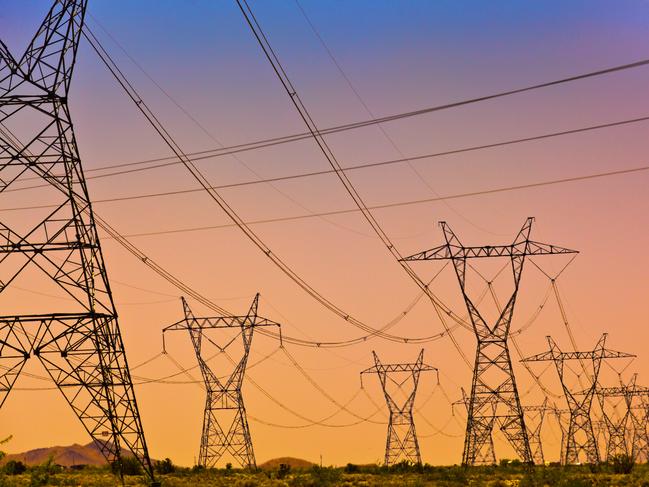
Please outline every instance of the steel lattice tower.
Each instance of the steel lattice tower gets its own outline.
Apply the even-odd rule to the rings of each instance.
[[[631,407],[631,417],[633,429],[632,440],[632,456],[635,462],[649,462],[649,434],[647,430],[647,426],[649,423],[649,409],[646,400],[643,396],[642,404]]]
[[[165,331],[188,330],[204,382],[207,393],[198,464],[207,467],[214,467],[224,454],[229,453],[243,468],[256,468],[256,462],[241,389],[246,369],[254,331],[256,327],[275,326],[280,327],[279,323],[257,316],[259,295],[257,293],[247,314],[242,316],[195,317],[183,297],[184,319],[163,329],[163,344]],[[211,369],[204,354],[204,339],[212,344],[222,353],[227,353],[227,349],[233,344],[240,333],[243,344],[243,354],[237,363],[232,361],[234,368],[223,382]],[[237,335],[228,339],[224,345],[220,345],[206,335],[205,330],[239,329]]]
[[[552,410],[561,431],[560,456],[560,464],[565,464],[566,440],[567,429],[562,418],[566,416],[570,417],[570,410],[557,408],[556,405],[553,405]]]
[[[529,240],[533,218],[528,218],[512,244],[495,246],[465,247],[445,222],[440,222],[447,244],[404,258],[405,261],[435,260],[452,260],[477,340],[477,347],[470,399],[462,464],[475,466],[485,455],[483,451],[490,448],[495,416],[498,420],[501,430],[523,462],[532,463],[533,459],[508,347],[509,333],[524,264],[527,256],[532,256],[575,253],[577,251]],[[466,287],[466,271],[467,259],[504,257],[511,258],[514,290],[494,325],[488,324],[468,295]]]
[[[637,375],[634,375],[629,384],[625,384],[615,387],[597,387],[595,393],[598,398],[605,427],[608,434],[606,448],[606,460],[609,461],[617,455],[628,455],[634,457],[634,450],[640,451],[643,440],[642,431],[636,436],[635,430],[636,422],[633,418],[634,398],[643,398],[649,396],[649,388],[636,385]],[[622,398],[625,410],[621,413],[617,411],[610,412],[606,406],[606,398]],[[642,422],[637,425],[642,429]]]
[[[476,456],[474,464],[481,465],[495,465],[496,461],[494,444],[493,440],[493,436],[489,433],[489,443],[484,446],[481,449],[479,453],[480,456]],[[452,407],[458,404],[464,404],[468,416],[470,402],[465,392],[464,388],[461,388],[462,396],[462,400],[452,403]],[[495,404],[492,402],[492,413],[491,421],[486,424],[489,431],[492,431],[496,418],[496,411]]]
[[[545,460],[541,438],[541,432],[546,412],[551,411],[551,409],[547,405],[548,399],[546,397],[543,403],[538,406],[523,406],[523,410],[527,416],[526,425],[528,429],[528,437],[533,460],[535,465],[545,465]],[[529,425],[532,423],[531,419],[537,425],[533,428]]]
[[[600,457],[593,429],[590,413],[593,399],[596,392],[601,364],[604,359],[635,357],[634,355],[606,349],[605,344],[607,334],[603,334],[593,350],[586,352],[562,352],[550,336],[546,337],[551,350],[523,359],[524,362],[554,361],[568,406],[570,413],[569,425],[565,436],[565,453],[563,457],[564,464],[572,464],[579,463],[580,453],[585,453],[587,463],[595,464],[600,462]],[[586,390],[572,393],[565,381],[565,364],[567,360],[591,361],[593,373],[590,379],[590,385]]]
[[[375,365],[361,372],[361,388],[363,374],[373,373],[378,375],[381,383],[389,413],[389,422],[387,436],[385,458],[385,465],[389,466],[404,460],[414,464],[421,464],[421,456],[414,423],[413,410],[419,379],[421,372],[432,371],[437,372],[437,368],[424,364],[423,359],[424,350],[422,349],[415,363],[397,364],[381,364],[377,354],[372,351]],[[388,391],[389,381],[393,383],[401,390],[409,379],[412,379],[411,390],[406,396],[405,402],[401,405],[396,402],[392,394]],[[394,379],[393,376],[406,377],[399,381]]]
[[[115,462],[121,470],[122,449],[131,450],[153,481],[153,475],[111,292],[68,106],[68,95],[88,0],[56,0],[20,60],[14,58],[5,44],[0,40],[0,196],[5,206],[16,195],[13,191],[27,180],[40,179],[39,197],[48,199],[54,206],[22,213],[14,218],[4,212],[0,226],[0,289],[3,309],[14,313],[0,317],[0,407],[4,402],[29,357],[37,357],[108,461]],[[45,289],[62,299],[54,305],[19,302],[12,293],[22,280],[33,290]]]

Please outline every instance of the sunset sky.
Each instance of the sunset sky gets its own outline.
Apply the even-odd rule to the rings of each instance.
[[[444,104],[649,59],[649,1],[512,2],[444,1],[254,1],[249,3],[317,127],[325,128]],[[108,202],[116,198],[195,189],[199,186],[181,165],[113,175],[110,166],[172,156],[86,42],[82,39],[70,97],[70,109],[95,211],[151,258],[193,288],[233,313],[245,314],[256,292],[261,292],[260,314],[281,323],[285,335],[317,341],[349,340],[365,334],[322,307],[278,270],[202,191]],[[404,256],[443,244],[439,221],[447,221],[465,245],[510,244],[527,216],[536,216],[532,239],[579,250],[579,255],[556,280],[579,348],[588,351],[605,331],[611,348],[638,354],[633,363],[621,360],[603,367],[602,382],[615,384],[616,371],[639,372],[639,383],[649,385],[647,282],[649,237],[647,227],[649,170],[635,173],[374,210],[373,215]],[[87,24],[183,149],[189,153],[304,132],[305,127],[234,2],[202,0],[90,0]],[[315,388],[291,363],[276,341],[258,334],[254,338],[244,394],[257,461],[288,455],[337,465],[383,461],[387,412],[378,378],[364,377],[365,392],[360,390],[359,372],[372,365],[372,349],[386,362],[413,362],[423,346],[425,362],[440,369],[440,386],[433,375],[422,375],[415,417],[423,461],[434,464],[460,463],[466,414],[450,407],[471,384],[471,372],[447,336],[422,344],[401,344],[375,338],[349,348],[307,348],[286,344],[286,349],[330,398]],[[420,293],[358,212],[324,216],[310,214],[356,208],[335,174],[218,189],[245,221],[305,217],[250,226],[304,280],[345,311],[377,329],[403,312]],[[342,167],[429,154],[649,116],[649,65],[526,93],[326,136]],[[501,147],[350,171],[348,175],[368,207],[422,200],[649,166],[649,121]],[[168,357],[161,356],[131,371],[151,456],[191,466],[198,455],[204,400],[198,369],[180,375],[171,358],[188,368],[197,365],[188,336],[177,331],[167,336]],[[161,353],[161,329],[182,318],[181,293],[100,232],[130,366],[140,364]],[[51,383],[23,375],[0,412],[0,436],[13,435],[8,451],[91,441],[68,406]],[[512,330],[525,326],[541,305],[543,310],[516,339],[524,356],[546,351],[548,334],[564,349],[572,347],[547,275],[555,276],[571,261],[569,256],[535,257],[525,268]],[[214,186],[331,169],[312,139],[203,160],[196,163]],[[0,0],[0,36],[18,58],[51,5],[48,0]],[[390,332],[401,337],[431,336],[445,331],[430,302],[423,298]],[[431,289],[461,317],[466,313],[453,268],[446,266]],[[511,348],[522,404],[540,404],[544,396]],[[27,205],[49,204],[37,189],[2,198],[0,216]],[[550,416],[543,435],[548,460],[558,460],[560,429]],[[555,370],[545,363],[530,365],[554,395],[561,392]],[[23,285],[11,295],[21,302],[48,302],[43,290]],[[471,363],[475,352],[475,337],[461,327],[452,333]],[[506,302],[512,279],[507,266],[494,282],[499,301]],[[419,262],[412,266],[426,282],[443,268],[443,262]],[[489,281],[507,261],[478,261],[474,267]],[[484,291],[484,280],[471,269],[468,288],[476,298]],[[315,426],[292,413],[317,421],[340,409],[331,399],[349,408]],[[497,435],[496,453],[499,458],[515,455]],[[40,363],[31,359],[24,372],[45,375]],[[488,295],[482,304],[493,319],[495,306]],[[214,314],[190,299],[195,314]],[[213,361],[215,373],[224,374],[223,363]],[[562,397],[549,398],[565,408]]]

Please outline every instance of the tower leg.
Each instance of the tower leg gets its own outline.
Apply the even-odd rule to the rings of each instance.
[[[505,436],[522,460],[527,463],[532,463],[532,456],[526,427],[517,389],[506,339],[491,336],[479,336],[469,406],[463,458],[463,465],[474,465],[482,463],[495,463],[492,435],[495,417],[499,418],[501,429]]]

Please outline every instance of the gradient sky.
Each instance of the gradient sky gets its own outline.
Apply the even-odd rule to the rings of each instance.
[[[648,57],[649,1],[550,1],[546,2],[392,1],[321,2],[301,0],[302,6],[372,114],[381,117],[633,62]],[[510,243],[527,216],[537,217],[533,239],[577,249],[582,252],[558,280],[578,346],[587,350],[606,331],[612,348],[639,354],[625,372],[639,371],[642,384],[649,375],[647,289],[649,233],[646,228],[648,172],[376,211],[374,215],[405,256],[441,244],[443,238],[437,222],[445,219],[467,245]],[[233,1],[95,0],[89,3],[88,24],[184,149],[189,152],[305,131],[304,127]],[[352,339],[361,333],[317,304],[275,268],[235,227],[138,237],[145,233],[231,223],[204,193],[96,204],[94,209],[154,259],[196,289],[231,311],[244,314],[256,291],[261,293],[260,313],[282,323],[286,334],[320,340]],[[406,164],[349,172],[350,178],[369,206],[644,166],[647,162],[646,122],[605,130],[413,162],[419,176]],[[649,67],[641,68],[382,125],[401,153],[412,156],[649,115]],[[357,213],[252,226],[270,246],[312,285],[344,309],[377,328],[402,312],[418,291]],[[83,40],[69,101],[86,175],[102,174],[98,167],[171,155]],[[371,118],[316,38],[294,1],[250,2],[279,58],[319,128]],[[347,427],[278,428],[264,423],[296,426],[305,424],[246,383],[244,390],[257,461],[288,455],[335,464],[381,461],[384,453],[386,425],[367,422]],[[183,316],[178,292],[108,238],[102,240],[130,363],[138,364],[161,352],[161,329]],[[465,414],[449,407],[470,385],[471,373],[447,338],[425,344],[425,361],[441,369],[441,387],[432,376],[422,376],[416,420],[424,462],[457,463],[461,458]],[[198,452],[204,392],[182,374],[167,383],[140,384],[136,390],[151,455],[191,466]],[[86,443],[89,439],[57,391],[29,390],[49,384],[23,376],[0,412],[1,433],[15,435],[7,449],[13,452],[55,444]],[[334,175],[222,190],[222,194],[244,219],[253,220],[351,208],[353,204]],[[359,391],[359,371],[371,365],[371,349],[388,362],[414,360],[422,345],[395,344],[376,339],[359,346],[335,350],[287,348],[330,395],[344,404]],[[327,169],[328,165],[311,140],[199,162],[213,185]],[[315,420],[337,410],[278,352],[248,372],[250,377],[287,407]],[[92,200],[197,187],[180,167],[88,180]],[[376,126],[327,137],[342,166],[401,157]],[[0,0],[1,39],[19,56],[50,4],[43,0]],[[518,339],[523,354],[542,352],[549,333],[567,350],[570,341],[552,295],[538,318]],[[513,329],[524,325],[547,296],[548,280],[533,264],[526,268]],[[428,336],[444,330],[429,302],[421,301],[392,332],[404,336]],[[460,315],[465,313],[455,276],[447,267],[433,285],[434,291]],[[162,356],[133,372],[136,382],[177,373],[172,361]],[[196,364],[187,336],[177,333],[168,338],[169,353],[187,368]],[[512,353],[523,404],[537,404],[543,397]],[[550,418],[544,436],[548,458],[558,459],[558,426]],[[257,334],[250,359],[253,364],[277,348],[277,343]],[[0,209],[48,202],[36,191],[26,191]],[[386,421],[379,381],[368,377],[365,389],[382,408],[372,419]],[[347,407],[358,416],[369,416],[376,409],[362,392]],[[534,260],[551,276],[569,262],[565,257],[547,257]],[[457,341],[472,361],[476,341],[469,332],[456,330]],[[560,392],[554,369],[534,366],[554,393]],[[435,263],[415,264],[423,279],[430,279],[441,267]],[[330,426],[356,423],[356,417],[342,411],[327,422]],[[48,299],[27,288],[15,291],[15,300]],[[511,284],[505,272],[495,283],[503,302]],[[501,263],[481,263],[484,276],[496,274]],[[484,288],[476,274],[471,274],[471,291],[478,296]],[[497,440],[497,456],[513,456],[508,446]],[[25,368],[28,373],[44,373],[36,361]],[[605,382],[616,379],[611,368],[605,368]],[[193,302],[196,315],[208,312]]]

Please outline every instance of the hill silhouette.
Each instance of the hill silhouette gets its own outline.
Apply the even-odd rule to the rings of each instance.
[[[306,460],[301,459],[292,457],[279,457],[274,459],[271,459],[259,465],[259,468],[264,469],[274,469],[278,468],[280,464],[285,464],[290,465],[291,468],[309,468],[315,465],[315,464]]]
[[[43,464],[51,455],[54,463],[60,465],[68,467],[76,465],[92,465],[99,466],[108,464],[106,460],[101,453],[99,444],[94,441],[85,445],[75,444],[67,446],[57,446],[35,449],[20,453],[7,454],[2,463],[12,460],[20,461],[29,466]],[[130,452],[123,452],[124,455],[130,455]]]

